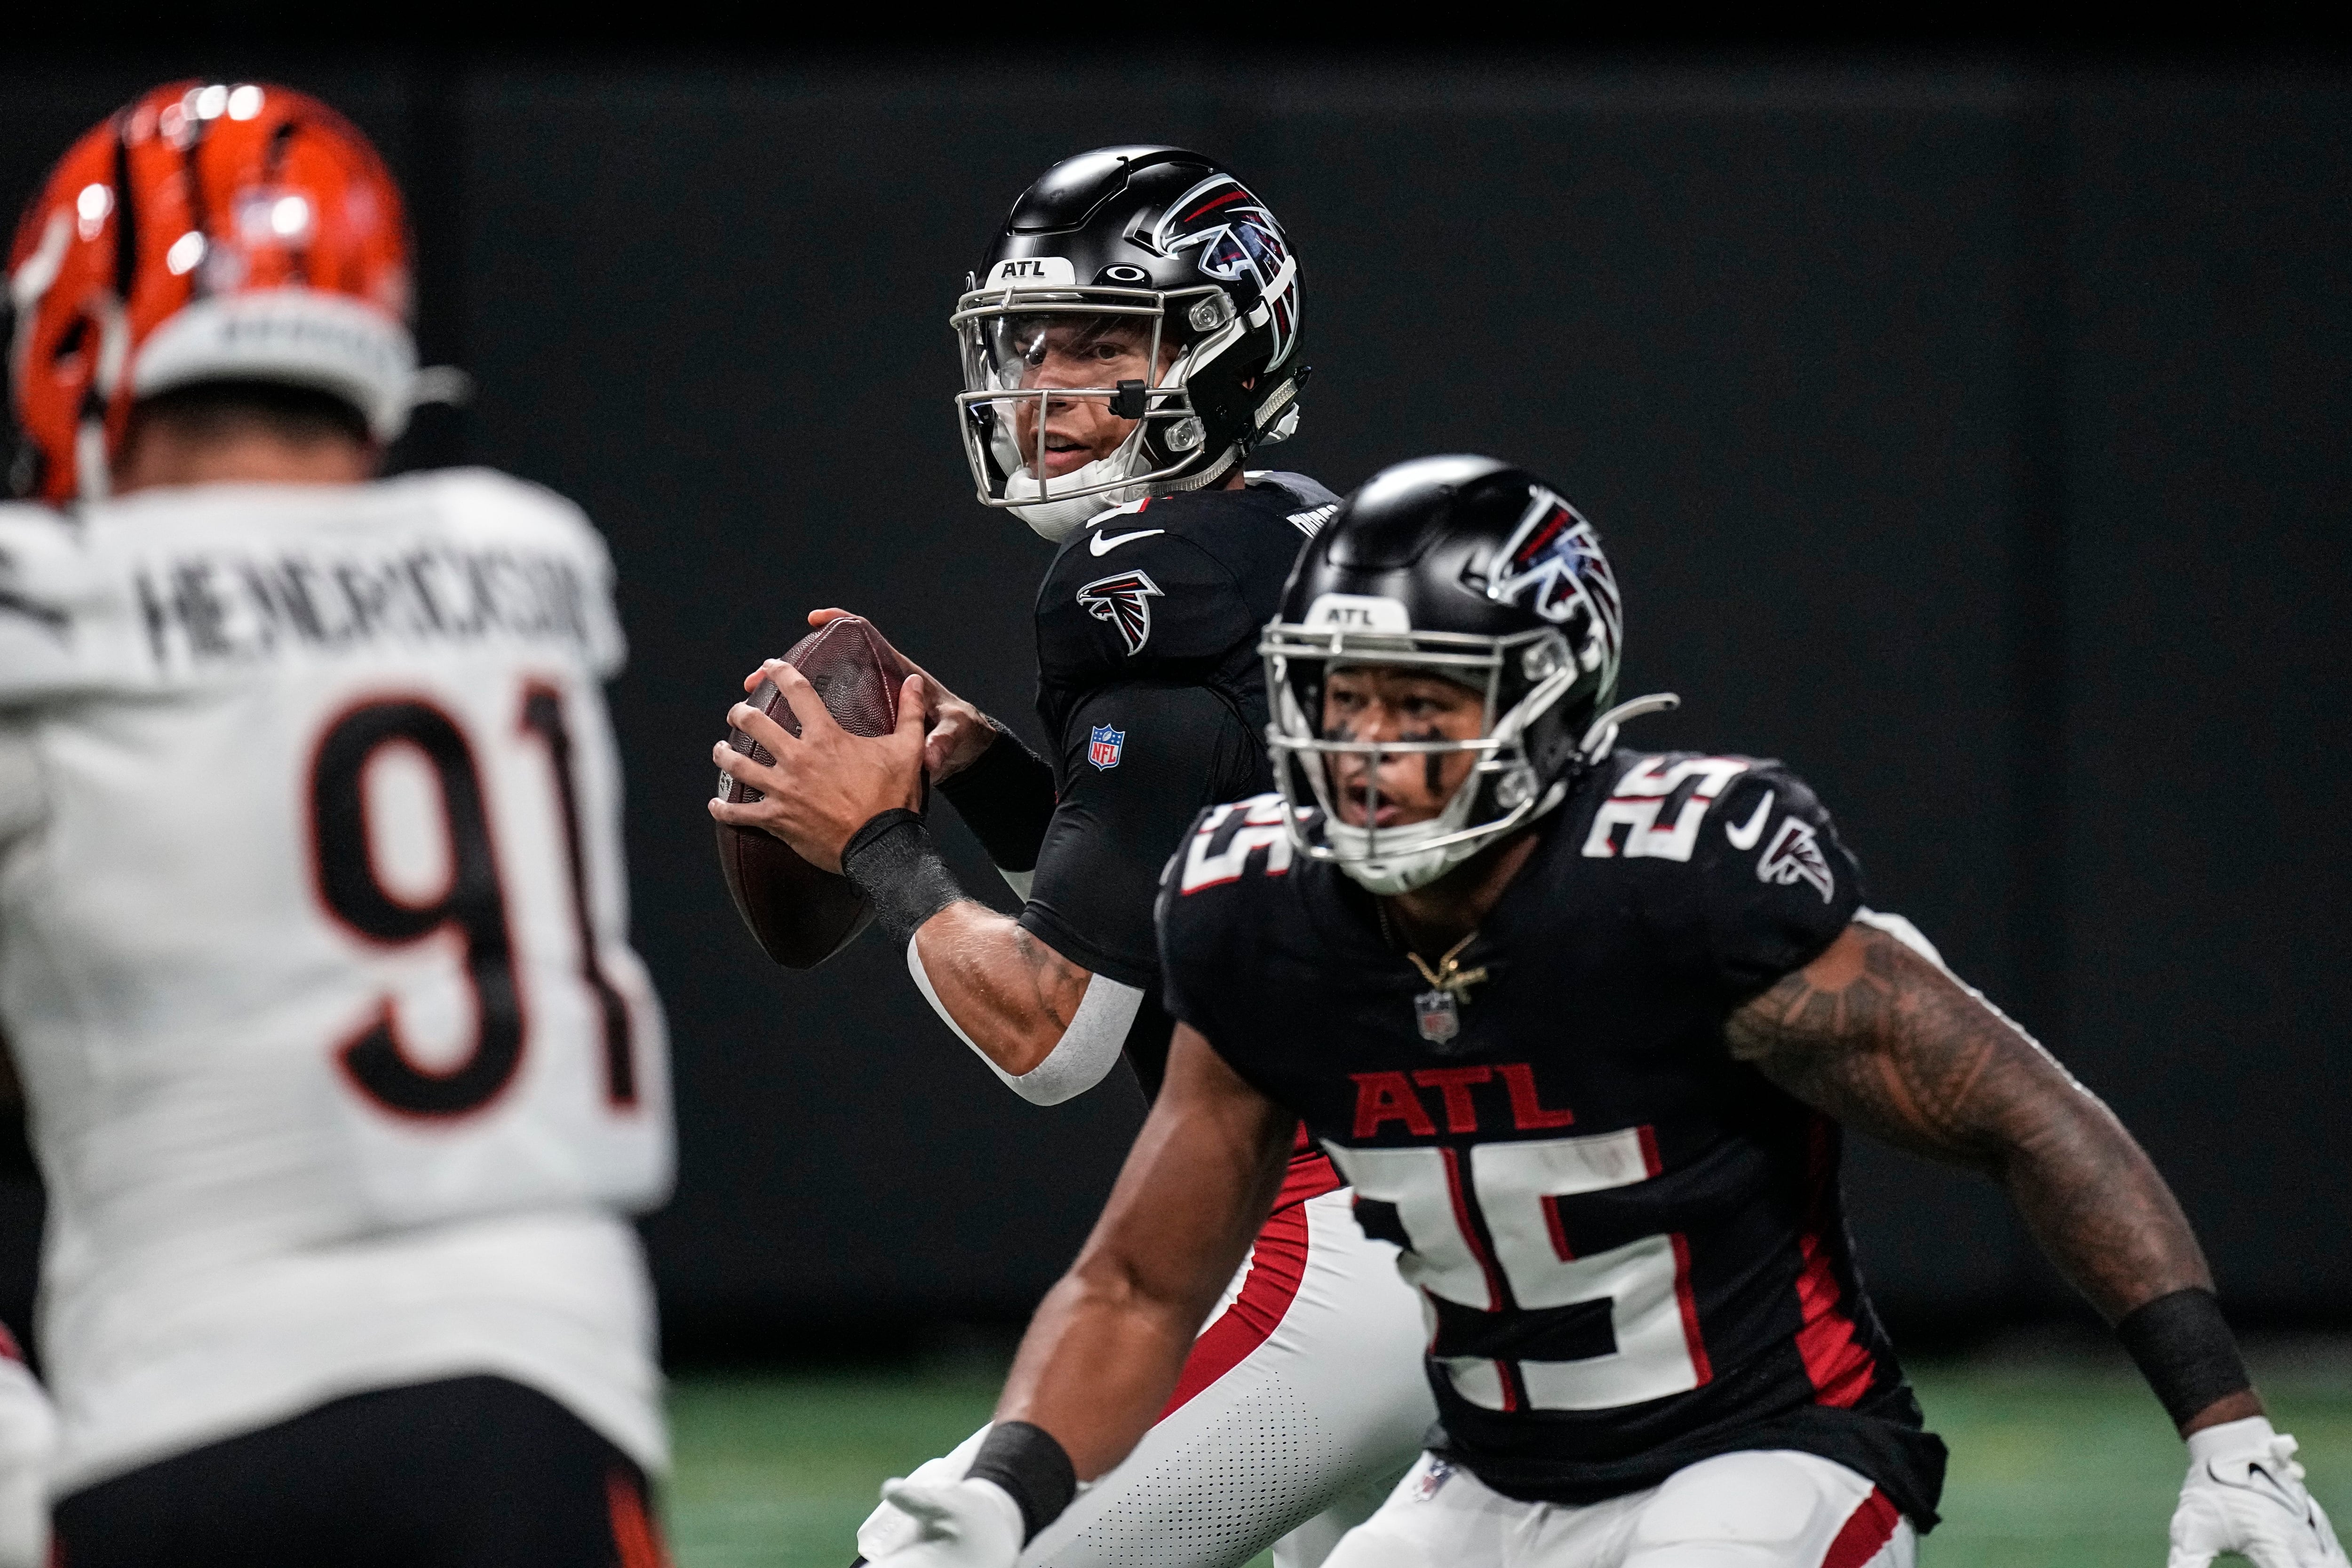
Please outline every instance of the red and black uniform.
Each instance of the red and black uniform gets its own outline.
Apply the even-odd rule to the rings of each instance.
[[[1429,1302],[1428,1370],[1443,1420],[1433,1448],[1503,1494],[1527,1501],[1589,1503],[1654,1486],[1694,1461],[1730,1451],[1797,1448],[1868,1476],[1923,1530],[1933,1524],[1945,1462],[1862,1288],[1841,1208],[1838,1127],[1730,1056],[1723,1030],[1729,1012],[1828,947],[1861,904],[1858,869],[1809,789],[1777,764],[1741,758],[1621,754],[1592,768],[1536,830],[1540,842],[1458,961],[1485,977],[1450,993],[1433,989],[1385,929],[1374,900],[1333,867],[1293,852],[1272,797],[1212,809],[1168,869],[1160,929],[1169,1004],[1256,1088],[1299,1115],[1353,1186],[1360,1224],[1404,1249],[1399,1266]]]
[[[1003,777],[1025,753],[997,745],[971,772],[989,770],[987,810],[966,810],[973,780],[959,775],[943,787],[1001,868],[1034,873],[1021,925],[1073,963],[1145,992],[1126,1050],[1148,1098],[1158,1092],[1172,1023],[1161,1006],[1152,908],[1160,869],[1202,808],[1271,787],[1263,736],[1268,715],[1258,642],[1302,544],[1336,507],[1337,497],[1300,474],[1259,473],[1242,488],[1193,491],[1132,503],[1074,532],[1061,546],[1035,601],[1039,713],[1048,765],[1016,781]],[[1006,810],[1007,796],[1025,800],[1028,810]]]

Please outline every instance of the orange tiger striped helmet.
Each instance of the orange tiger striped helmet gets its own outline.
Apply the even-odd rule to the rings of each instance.
[[[8,267],[14,321],[9,364],[12,403],[26,442],[12,477],[16,492],[56,501],[102,497],[135,400],[200,381],[262,380],[317,388],[349,400],[378,440],[390,441],[405,426],[415,382],[405,217],[399,190],[367,139],[339,114],[311,97],[270,84],[176,82],[152,89],[86,134],[64,155],[19,224]]]

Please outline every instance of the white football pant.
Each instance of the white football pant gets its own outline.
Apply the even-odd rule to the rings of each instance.
[[[1583,1507],[1522,1502],[1495,1492],[1461,1467],[1425,1454],[1370,1520],[1347,1536],[1328,1558],[1325,1568],[1916,1568],[1916,1534],[1869,1479],[1811,1453],[1773,1450],[1725,1454],[1685,1468],[1660,1486]]]
[[[1275,1214],[1196,1343],[1174,1404],[1122,1464],[1090,1485],[1021,1555],[1022,1568],[1236,1568],[1272,1545],[1277,1568],[1318,1568],[1346,1531],[1370,1516],[1418,1451],[1436,1414],[1423,1366],[1425,1334],[1419,1296],[1398,1277],[1395,1247],[1364,1238],[1351,1213],[1351,1193],[1342,1188]],[[859,1551],[870,1560],[913,1535],[912,1521],[887,1503],[859,1530]],[[952,1480],[964,1475],[987,1427],[947,1455],[919,1467],[910,1479]]]

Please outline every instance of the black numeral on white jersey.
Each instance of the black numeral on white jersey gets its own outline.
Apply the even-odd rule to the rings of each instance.
[[[401,948],[454,933],[461,941],[463,972],[474,1003],[475,1032],[469,1050],[447,1068],[423,1067],[403,1045],[394,998],[383,998],[372,1020],[337,1051],[341,1065],[360,1092],[384,1109],[411,1117],[449,1118],[481,1110],[512,1082],[524,1055],[527,1021],[506,894],[491,832],[481,770],[464,731],[450,715],[422,698],[372,701],[341,714],[319,744],[309,789],[316,872],[321,901],[339,923],[371,945]],[[627,1007],[598,961],[572,765],[572,745],[556,691],[535,685],[525,691],[519,726],[546,747],[562,829],[582,977],[600,1006],[605,1096],[616,1108],[635,1105],[637,1089]],[[447,882],[434,899],[414,904],[385,885],[374,862],[367,810],[366,775],[383,747],[411,747],[427,761],[438,789],[448,860]]]

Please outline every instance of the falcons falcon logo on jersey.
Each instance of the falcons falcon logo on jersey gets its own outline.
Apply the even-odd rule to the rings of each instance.
[[[1819,843],[1815,829],[1794,817],[1786,818],[1757,867],[1758,880],[1780,885],[1790,885],[1801,880],[1814,887],[1826,904],[1834,898],[1834,874]]]
[[[1076,601],[1092,616],[1111,625],[1118,631],[1129,657],[1138,653],[1145,645],[1152,630],[1149,599],[1164,595],[1145,571],[1134,570],[1099,579],[1080,587]]]

